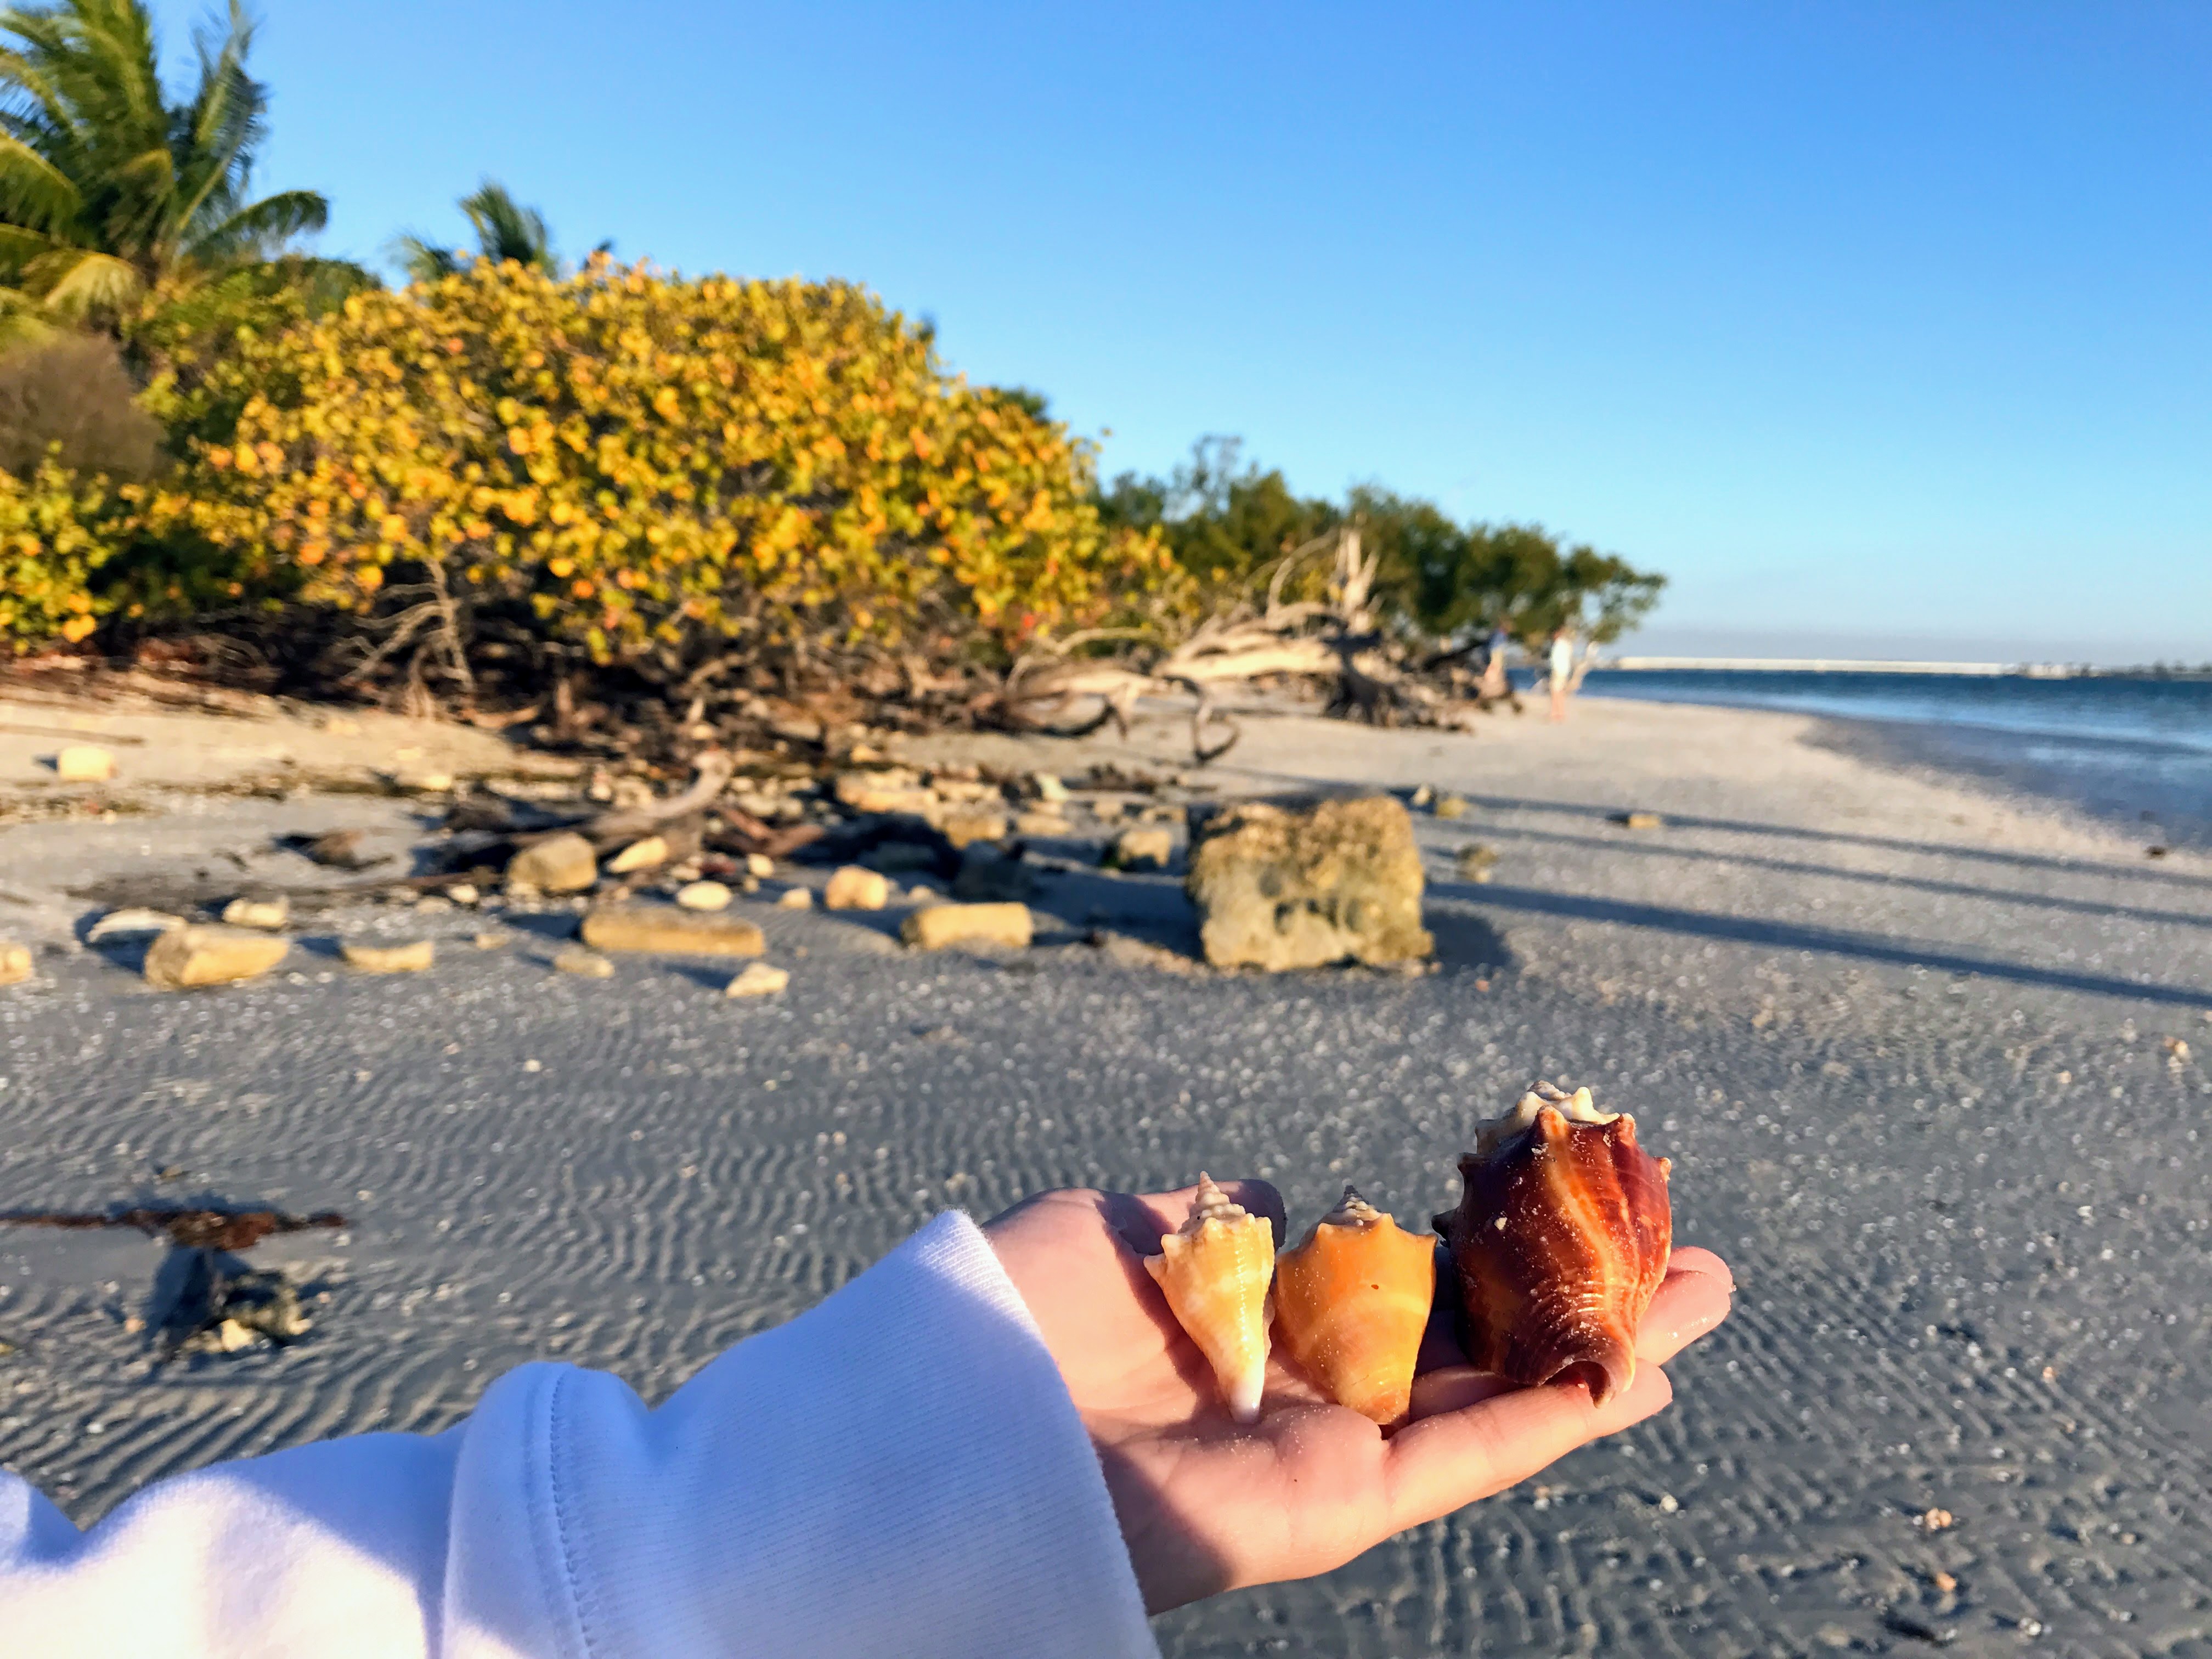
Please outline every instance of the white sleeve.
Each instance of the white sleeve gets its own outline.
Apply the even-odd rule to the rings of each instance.
[[[528,1364],[497,1380],[466,1421],[441,1436],[363,1435],[210,1468],[151,1485],[85,1534],[21,1479],[0,1473],[0,1650],[52,1659],[148,1651],[171,1659],[296,1655],[319,1659],[666,1658],[743,1654],[1047,1659],[1158,1655],[1095,1454],[1028,1311],[973,1221],[948,1213],[805,1316],[730,1349],[653,1411],[614,1376],[553,1364]]]

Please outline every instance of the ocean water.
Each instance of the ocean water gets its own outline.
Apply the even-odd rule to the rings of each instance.
[[[1931,674],[1882,674],[1702,670],[1599,671],[1589,674],[1584,695],[1778,709],[1820,716],[1838,724],[1832,737],[1883,762],[1939,770],[1996,787],[2061,800],[2111,822],[2130,825],[2150,844],[2212,845],[2212,680],[2113,676],[2063,679]]]

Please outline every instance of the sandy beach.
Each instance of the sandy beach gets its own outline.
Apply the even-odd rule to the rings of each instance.
[[[368,716],[341,742],[307,720],[115,714],[78,723],[118,748],[127,799],[111,819],[64,812],[35,767],[50,738],[0,733],[0,933],[38,947],[36,981],[0,993],[0,1212],[205,1200],[343,1212],[348,1224],[256,1249],[321,1291],[311,1336],[292,1347],[161,1363],[138,1329],[164,1249],[131,1232],[0,1231],[0,1458],[89,1521],[152,1476],[334,1434],[447,1426],[503,1368],[541,1356],[611,1369],[657,1400],[728,1344],[804,1310],[945,1206],[984,1215],[1048,1185],[1176,1186],[1206,1169],[1276,1181],[1300,1227],[1349,1180],[1409,1223],[1449,1204],[1468,1130],[1537,1076],[1591,1087],[1675,1161],[1676,1237],[1726,1255],[1741,1288],[1732,1322],[1677,1363],[1673,1409],[1498,1498],[1407,1534],[1325,1579],[1237,1595],[1160,1620],[1169,1654],[1753,1656],[1916,1650],[2114,1656],[2212,1652],[2212,1215],[2203,1197],[2212,1091],[2212,854],[2185,845],[2150,860],[2139,836],[2051,802],[1881,763],[1847,726],[1794,715],[1588,699],[1565,727],[1501,714],[1471,737],[1270,718],[1205,775],[1222,793],[1431,787],[1469,803],[1456,819],[1416,812],[1441,963],[1434,974],[1180,975],[1121,962],[1082,942],[1094,926],[1179,945],[1189,928],[1176,878],[1069,870],[1044,878],[1037,945],[1019,957],[910,956],[896,943],[898,915],[805,914],[744,898],[792,982],[777,1000],[726,1001],[727,969],[629,957],[604,981],[550,971],[573,915],[425,915],[362,899],[307,907],[289,971],[222,992],[161,995],[77,939],[100,908],[323,879],[272,836],[359,825],[397,849],[424,833],[419,801],[337,790],[364,768],[496,774],[515,762],[493,738]],[[910,741],[901,754],[1079,773],[1094,762],[1185,768],[1182,721],[1163,713],[1124,743],[957,737]],[[433,972],[391,980],[349,973],[320,939],[439,939]],[[1475,842],[1498,855],[1486,884],[1462,880],[1455,855]],[[56,710],[0,702],[5,722],[53,726]]]

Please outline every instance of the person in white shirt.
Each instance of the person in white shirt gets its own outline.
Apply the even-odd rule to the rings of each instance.
[[[1554,630],[1551,640],[1548,665],[1548,687],[1550,700],[1550,720],[1554,722],[1564,721],[1566,717],[1567,699],[1572,681],[1574,664],[1574,635],[1570,629],[1563,626]]]
[[[1412,1420],[1387,1437],[1362,1416],[1314,1400],[1279,1363],[1259,1424],[1234,1424],[1142,1267],[1192,1196],[1057,1191],[1030,1200],[983,1227],[949,1212],[811,1311],[724,1353],[654,1410],[613,1376],[557,1364],[527,1364],[495,1382],[467,1420],[441,1435],[366,1434],[209,1468],[151,1484],[84,1534],[24,1480],[0,1474],[0,1652],[52,1659],[153,1650],[169,1659],[299,1655],[318,1659],[672,1659],[785,1652],[890,1659],[1157,1656],[1146,1615],[1235,1587],[1328,1571],[1395,1533],[1504,1489],[1576,1447],[1662,1410],[1672,1395],[1662,1364],[1727,1315],[1732,1280],[1717,1256],[1680,1249],[1643,1328],[1635,1383],[1598,1409],[1580,1384],[1517,1389],[1468,1369],[1439,1323],[1416,1384]],[[1229,1191],[1282,1230],[1281,1200],[1264,1182],[1229,1184]]]

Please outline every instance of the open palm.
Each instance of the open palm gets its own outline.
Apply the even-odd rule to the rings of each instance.
[[[1331,1403],[1280,1357],[1271,1359],[1263,1413],[1256,1425],[1233,1422],[1204,1359],[1177,1325],[1141,1261],[1188,1216],[1193,1191],[1142,1195],[1063,1189],[1036,1196],[989,1223],[986,1234],[1036,1319],[1093,1439],[1148,1608],[1155,1613],[1231,1588],[1325,1572],[1399,1531],[1505,1489],[1578,1446],[1657,1413],[1672,1397],[1661,1364],[1726,1316],[1733,1282],[1721,1260],[1705,1249],[1676,1249],[1640,1334],[1635,1382],[1598,1408],[1580,1383],[1519,1389],[1468,1366],[1443,1295],[1424,1344],[1408,1423],[1388,1436],[1362,1415]],[[1249,1180],[1224,1185],[1244,1208],[1268,1218],[1281,1245],[1285,1211],[1273,1186]]]

